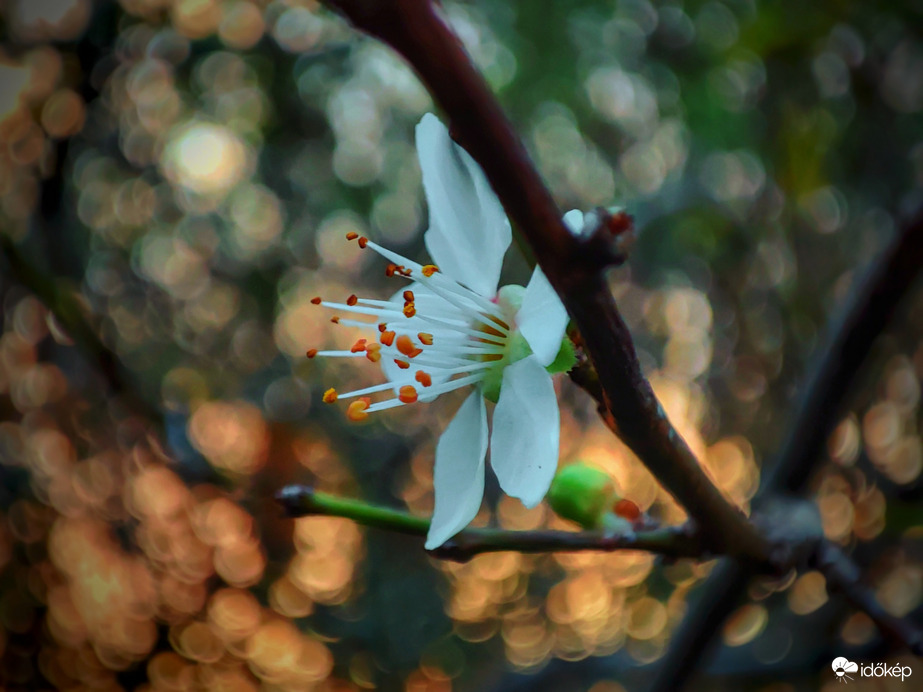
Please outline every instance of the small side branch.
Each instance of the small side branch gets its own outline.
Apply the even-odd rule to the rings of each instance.
[[[898,650],[906,648],[917,656],[923,656],[923,631],[907,618],[899,618],[885,611],[872,592],[862,583],[859,569],[840,548],[827,541],[822,541],[817,547],[812,563],[826,578],[829,592],[840,593],[852,606],[868,615],[876,624],[883,635]]]
[[[467,528],[430,553],[433,557],[461,562],[465,562],[480,554],[505,551],[525,553],[638,550],[651,552],[673,558],[708,558],[697,533],[687,525],[612,535],[599,531],[572,532],[555,530],[515,531],[490,528]],[[316,491],[309,487],[292,485],[284,488],[277,494],[277,499],[289,516],[296,517],[316,515],[342,517],[370,527],[421,537],[426,537],[430,524],[429,520],[400,511],[369,504],[359,500],[344,498]]]

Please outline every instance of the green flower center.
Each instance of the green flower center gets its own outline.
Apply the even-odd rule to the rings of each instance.
[[[501,311],[504,320],[510,327],[510,334],[505,340],[502,354],[486,372],[484,379],[478,384],[484,397],[494,403],[498,402],[503,376],[503,372],[506,367],[527,357],[532,354],[532,350],[525,338],[518,329],[515,318],[521,308],[526,288],[518,285],[508,285],[500,288],[497,298],[497,304]],[[568,371],[577,362],[573,346],[569,338],[565,335],[555,359],[545,369],[551,374]]]

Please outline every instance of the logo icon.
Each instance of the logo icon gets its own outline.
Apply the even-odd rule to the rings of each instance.
[[[846,683],[850,681],[854,679],[847,674],[851,673],[856,673],[860,670],[858,664],[850,661],[844,657],[838,657],[832,661],[832,668],[836,676],[838,682]]]

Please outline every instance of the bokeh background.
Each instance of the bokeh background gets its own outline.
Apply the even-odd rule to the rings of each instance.
[[[663,653],[709,563],[664,563],[644,553],[526,556],[502,552],[459,565],[427,559],[420,540],[366,530],[337,518],[282,519],[271,496],[292,481],[426,515],[431,512],[433,445],[460,398],[384,412],[367,425],[348,425],[341,407],[321,404],[322,391],[381,381],[367,361],[307,361],[306,348],[349,347],[356,335],[309,302],[312,297],[388,296],[396,289],[381,260],[344,239],[351,230],[421,260],[426,217],[412,127],[434,104],[405,63],[310,0],[7,0],[0,9],[0,230],[8,251],[0,263],[0,680],[6,689],[507,691],[620,692],[636,690]],[[893,235],[900,213],[923,201],[923,4],[917,1],[831,2],[584,0],[565,2],[444,2],[444,11],[501,100],[563,209],[624,205],[640,230],[630,263],[612,274],[612,288],[664,408],[721,489],[745,508],[759,483],[761,465],[776,450],[823,329],[864,268]],[[879,340],[812,486],[827,537],[848,547],[888,612],[918,615],[923,587],[920,378],[923,374],[923,295],[913,293],[892,329]],[[828,594],[819,572],[757,583],[722,633],[722,648],[698,684],[702,688],[777,692],[836,687],[830,660],[885,661],[889,655],[869,619]],[[611,474],[621,493],[667,524],[683,521],[683,512],[600,422],[587,395],[561,377],[562,464],[586,460]],[[492,479],[477,523],[519,529],[568,526],[543,506],[530,511],[499,493]],[[511,252],[504,281],[525,283],[528,265]],[[98,341],[65,328],[83,319]]]

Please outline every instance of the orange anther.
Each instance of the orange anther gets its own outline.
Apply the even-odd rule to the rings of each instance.
[[[307,358],[312,359],[317,355],[318,351],[318,349],[313,349],[313,348],[306,351]]]
[[[339,316],[334,316],[330,318],[330,322],[335,324],[339,324],[340,318]]]
[[[410,366],[408,362],[397,359],[394,359],[394,363],[401,369],[408,369]]]
[[[364,249],[366,246],[368,242],[368,238],[364,237],[360,237],[358,240],[358,244],[360,248]]]
[[[416,348],[409,335],[403,334],[397,337],[396,346],[399,352],[407,356],[409,356]]]
[[[416,381],[420,383],[425,387],[431,387],[432,383],[431,375],[421,370],[416,372],[415,377]]]
[[[370,405],[370,400],[367,396],[350,403],[347,410],[347,418],[353,422],[360,422],[365,420],[369,417],[366,411]]]
[[[383,333],[386,331],[387,327],[386,323],[380,323],[379,322],[378,327],[379,332]]]
[[[381,345],[376,343],[368,345],[366,349],[366,357],[372,362],[379,362],[381,358],[381,354],[380,351]]]
[[[315,296],[317,297],[312,298],[310,302],[315,305],[317,305],[321,304],[322,300],[323,299],[319,296]]]
[[[425,277],[430,277],[439,270],[436,265],[431,264],[423,266],[422,271]]]
[[[396,335],[394,331],[385,331],[381,333],[380,340],[382,344],[390,347],[393,343]]]
[[[426,333],[418,333],[418,340],[425,345],[429,346],[433,344],[433,338],[432,334]]]
[[[346,238],[349,242],[350,241],[354,240],[359,237],[358,233],[350,231],[352,232],[346,232]]]
[[[406,302],[411,302],[411,304],[415,300],[413,292],[410,290],[405,290],[403,293],[403,297]]]
[[[630,521],[636,521],[641,515],[641,511],[637,504],[631,500],[623,498],[617,501],[613,508],[614,514]]]
[[[337,400],[338,396],[337,391],[333,388],[329,388],[324,394],[322,398],[323,402],[328,404],[333,403]]]
[[[352,306],[356,305],[356,304],[358,300],[357,296],[354,294],[348,297],[346,301],[346,305]]]
[[[366,350],[366,346],[367,340],[365,339],[358,339],[356,343],[352,346],[350,350],[352,353],[356,353],[361,352]]]
[[[403,313],[405,317],[409,318],[413,317],[416,313],[415,306],[413,302],[409,302],[404,305],[403,309]]]
[[[397,269],[397,265],[393,263],[389,263],[387,267],[385,272],[387,277],[392,277]]]
[[[417,391],[412,385],[404,385],[399,390],[399,399],[402,403],[407,404],[413,403],[417,401]]]

